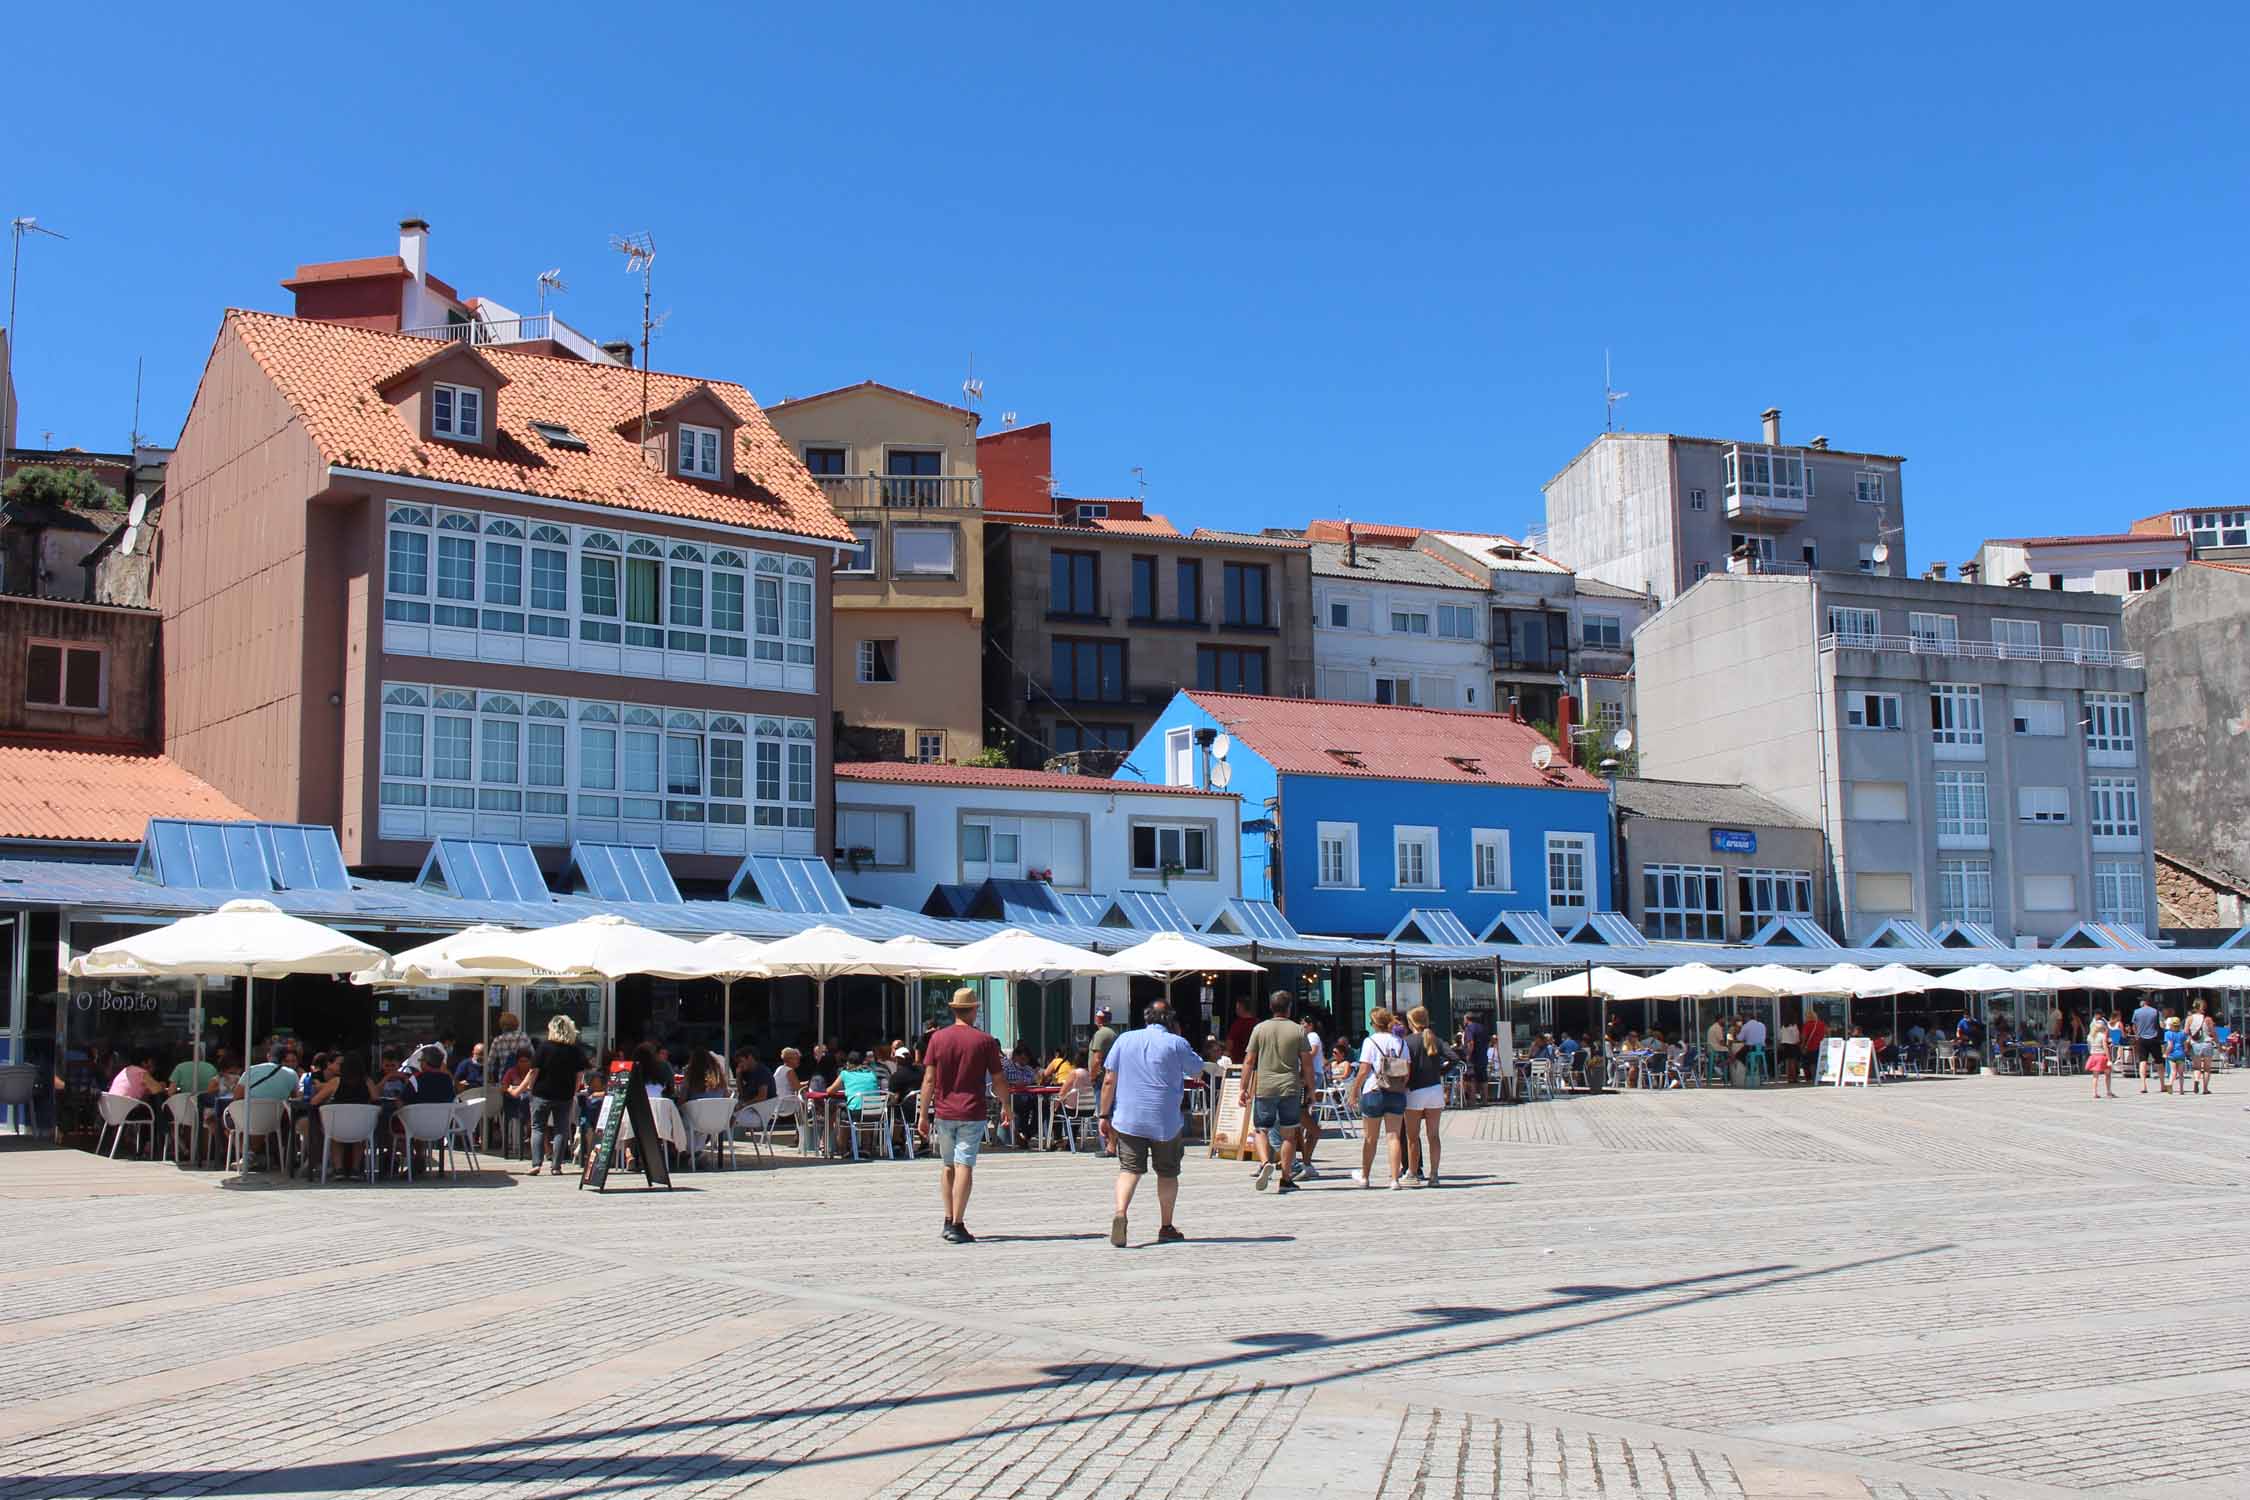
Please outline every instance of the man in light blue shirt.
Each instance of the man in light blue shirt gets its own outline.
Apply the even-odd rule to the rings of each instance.
[[[1157,1240],[1168,1243],[1186,1239],[1172,1222],[1184,1152],[1185,1091],[1188,1085],[1201,1077],[1203,1063],[1193,1047],[1170,1030],[1172,1017],[1169,1005],[1159,1000],[1146,1007],[1143,1028],[1122,1034],[1104,1056],[1100,1113],[1116,1139],[1119,1168],[1110,1238],[1114,1247],[1126,1246],[1128,1210],[1140,1180],[1154,1161],[1162,1221]]]

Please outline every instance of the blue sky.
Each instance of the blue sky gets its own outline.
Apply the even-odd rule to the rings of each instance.
[[[1127,493],[1144,465],[1152,504],[1184,523],[1250,527],[1330,516],[1519,530],[1539,518],[1541,483],[1600,428],[1603,349],[1614,353],[1623,427],[1749,438],[1764,406],[1783,407],[1786,435],[1903,454],[1911,562],[1961,559],[1982,535],[2109,528],[2171,504],[2242,497],[2212,456],[2245,438],[2245,14],[2240,7],[1654,5],[1418,7],[588,7],[562,3],[516,12],[151,7],[126,27],[83,7],[35,7],[9,22],[19,58],[0,132],[0,214],[34,213],[72,238],[26,244],[19,319],[20,441],[116,448],[130,429],[135,357],[147,358],[142,430],[169,441],[185,413],[223,306],[288,307],[278,283],[298,262],[390,252],[400,216],[431,219],[433,269],[463,290],[529,306],[536,273],[560,263],[573,284],[557,310],[598,338],[631,330],[637,301],[606,236],[646,228],[659,242],[657,366],[741,380],[765,401],[872,376],[951,400],[974,359],[988,412],[1056,423],[1058,477],[1073,494]]]

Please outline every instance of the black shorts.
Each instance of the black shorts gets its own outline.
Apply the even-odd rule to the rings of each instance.
[[[2134,1041],[2134,1054],[2137,1062],[2149,1062],[2161,1065],[2163,1061],[2163,1043],[2161,1038],[2146,1038],[2136,1037]]]

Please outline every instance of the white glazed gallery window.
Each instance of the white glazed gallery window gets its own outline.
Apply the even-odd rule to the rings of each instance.
[[[2064,709],[2061,700],[2023,699],[2015,703],[2012,718],[2013,731],[2018,735],[2046,737],[2060,736],[2063,732]]]
[[[1935,772],[1935,801],[1938,847],[1942,848],[1986,848],[1990,843],[1987,777],[1982,770],[1941,770]]]
[[[2096,860],[2092,868],[2095,916],[2101,922],[2127,925],[2145,931],[2146,915],[2144,873],[2138,862]]]
[[[1736,872],[1738,899],[1746,937],[1769,919],[1782,916],[1810,916],[1812,912],[1812,876],[1810,871],[1762,868],[1746,868]]]
[[[1359,888],[1358,851],[1358,825],[1354,823],[1324,821],[1317,824],[1316,836],[1318,848],[1318,885],[1325,888],[1354,889]]]
[[[2084,695],[2087,749],[2091,763],[2109,765],[2132,765],[2137,754],[2133,697],[2126,693],[2088,692]]]
[[[1482,892],[1504,892],[1512,889],[1512,869],[1509,851],[1509,831],[1504,829],[1475,828],[1471,838],[1473,889]]]
[[[722,435],[719,429],[683,424],[678,429],[679,474],[686,477],[716,480],[721,477],[721,449]]]
[[[1982,759],[1985,740],[1981,685],[1939,682],[1931,685],[1929,701],[1934,755],[1941,759]]]
[[[1901,698],[1898,693],[1851,691],[1845,694],[1844,721],[1847,727],[1880,730],[1898,730],[1901,724]]]
[[[480,441],[482,433],[482,391],[473,387],[436,383],[431,388],[431,430],[434,435],[462,441]]]
[[[2019,820],[2026,823],[2056,825],[2067,824],[2069,820],[2069,799],[2067,788],[2046,786],[2023,786],[2018,789]]]
[[[1438,888],[1437,829],[1425,826],[1394,826],[1395,884],[1398,889],[1427,890]]]
[[[2138,848],[2141,835],[2138,781],[2133,778],[2090,777],[2087,784],[2087,816],[2089,831],[2096,849]]]
[[[1992,869],[1991,860],[1940,858],[1938,868],[1938,905],[1940,920],[1989,924],[1994,920]]]
[[[1725,936],[1724,873],[1719,867],[1659,864],[1643,867],[1643,927],[1649,937],[1676,940],[1720,940]]]
[[[1591,836],[1549,832],[1546,841],[1548,892],[1548,915],[1551,923],[1576,923],[1590,911],[1589,897],[1592,881],[1593,846]]]

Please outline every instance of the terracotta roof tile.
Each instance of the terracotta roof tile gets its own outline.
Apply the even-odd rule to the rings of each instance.
[[[187,818],[238,820],[254,817],[162,754],[127,750],[101,751],[0,738],[0,838],[138,842],[152,813]]]
[[[1221,693],[1189,690],[1188,697],[1222,723],[1236,739],[1284,773],[1591,791],[1604,791],[1604,783],[1583,770],[1565,765],[1558,751],[1548,774],[1533,769],[1529,756],[1538,745],[1550,743],[1532,727],[1499,714]]]
[[[1364,544],[1408,547],[1430,528],[1407,525],[1373,523],[1342,520],[1314,520],[1307,524],[1304,534],[1307,540],[1341,542],[1355,539]]]
[[[1092,529],[1115,533],[1178,537],[1182,535],[1168,518],[1157,515],[1143,518],[1118,517],[1114,518],[1096,518],[1090,522]]]
[[[741,420],[736,436],[736,485],[731,492],[654,470],[619,424],[639,418],[642,374],[638,370],[484,346],[474,352],[507,379],[497,401],[495,450],[475,451],[419,439],[375,387],[445,347],[432,340],[232,309],[225,321],[300,414],[309,435],[330,464],[655,514],[678,516],[815,539],[849,541],[851,534],[748,392],[738,385],[661,373],[649,374],[649,409],[659,411],[705,387]],[[533,421],[564,423],[589,445],[582,451],[554,448],[531,430]]]
[[[837,780],[899,784],[1042,790],[1109,794],[1125,789],[1133,792],[1205,797],[1233,795],[1194,788],[1119,781],[1094,776],[1021,769],[897,762],[853,762],[835,764],[834,773]]]

